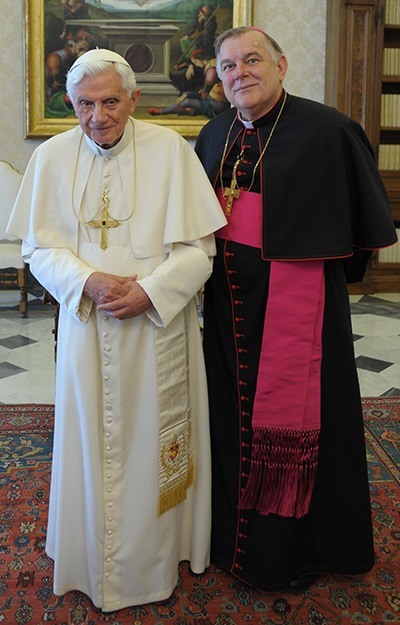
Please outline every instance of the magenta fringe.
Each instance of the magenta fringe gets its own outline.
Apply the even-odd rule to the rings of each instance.
[[[257,509],[262,515],[275,514],[285,517],[301,518],[308,513],[316,476],[318,455],[319,430],[300,431],[279,429],[271,429],[258,427],[254,429],[250,472],[248,481],[239,503],[239,509]]]

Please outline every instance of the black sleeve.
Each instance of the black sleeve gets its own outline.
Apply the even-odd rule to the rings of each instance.
[[[358,282],[362,280],[365,274],[370,259],[372,254],[372,250],[356,250],[353,256],[343,259],[342,261],[347,283]]]

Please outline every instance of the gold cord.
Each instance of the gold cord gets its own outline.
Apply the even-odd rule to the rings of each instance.
[[[105,209],[111,221],[118,221],[119,223],[127,221],[132,217],[135,211],[135,203],[130,214],[124,218],[114,218],[108,211],[108,203],[109,205],[108,197],[105,191],[102,192],[101,199],[101,203],[99,207],[93,215],[92,218],[87,221],[81,220],[75,209],[74,198],[77,173],[79,159],[84,133],[82,132],[79,143],[75,164],[72,187],[72,206],[73,212],[78,222],[84,225],[91,225],[91,222],[94,222],[96,216],[101,210],[104,211]],[[133,121],[131,120],[133,133],[132,137],[134,158],[134,170],[133,177],[134,189],[136,189],[136,170],[137,166],[136,153],[135,130]],[[108,202],[106,206],[103,205]]]
[[[254,167],[250,185],[246,191],[250,191],[254,183],[256,171],[267,149],[272,137],[283,111],[287,98],[287,94],[285,90],[283,101],[276,119],[273,125],[263,149]],[[224,188],[223,181],[223,167],[232,130],[237,118],[235,117],[228,131],[228,132],[221,160],[220,168],[219,172],[220,176],[220,184],[222,189]],[[232,187],[237,185],[236,180],[236,171],[243,154],[243,149],[242,149],[235,163],[233,173],[231,185],[230,189],[232,190]]]

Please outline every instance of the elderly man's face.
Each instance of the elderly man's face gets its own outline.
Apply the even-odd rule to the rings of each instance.
[[[231,103],[238,108],[244,118],[248,120],[254,120],[265,114],[274,106],[282,91],[282,84],[287,68],[287,60],[283,55],[276,63],[269,51],[265,37],[261,32],[251,31],[237,37],[228,38],[222,43],[219,56],[219,71],[226,96]]]
[[[108,71],[94,76],[85,76],[76,86],[70,96],[81,127],[84,133],[103,148],[110,148],[118,142],[124,131],[129,115],[133,113],[141,91],[137,90],[131,95],[127,92],[119,75],[113,68]]]

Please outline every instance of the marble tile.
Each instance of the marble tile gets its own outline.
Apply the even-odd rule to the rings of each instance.
[[[17,348],[37,342],[30,338],[20,334],[17,335],[11,336],[0,340],[0,345],[9,349],[13,349]]]
[[[349,295],[349,299],[350,303],[356,303],[360,301],[364,296],[361,294],[357,295]]]
[[[396,335],[400,335],[400,318],[395,318],[383,316],[376,314],[356,314],[352,314],[352,324],[353,332],[360,335],[379,336]]]
[[[368,336],[361,338],[354,343],[355,352],[357,356],[364,356],[394,364],[400,364],[400,336],[385,335],[379,334],[378,335]]]
[[[388,293],[384,294],[376,294],[372,297],[376,298],[397,303],[400,303],[400,293]]]
[[[0,403],[6,404],[25,403],[37,403],[54,404],[54,372],[50,371],[41,371],[37,369],[33,369],[6,379],[0,379]]]
[[[381,396],[388,397],[396,397],[396,398],[400,397],[400,388],[391,387],[393,388],[390,389]]]
[[[371,314],[384,317],[391,317],[400,321],[399,304],[396,302],[389,301],[382,298],[378,298],[374,296],[365,296],[357,302],[352,303],[350,307],[352,315],[359,314]]]
[[[27,370],[8,362],[0,362],[0,378],[5,379],[3,378],[8,378],[15,375],[25,372]]]
[[[385,395],[393,386],[381,375],[367,370],[359,369],[358,373],[361,395],[363,397],[377,397]]]
[[[54,403],[55,374],[54,351],[54,337],[52,333],[54,326],[54,310],[44,306],[40,303],[33,304],[31,310],[28,306],[28,318],[22,318],[19,313],[18,308],[10,308],[9,301],[3,302],[0,308],[0,403],[6,404],[19,403]]]
[[[361,369],[375,372],[376,373],[380,373],[386,369],[391,366],[392,363],[368,357],[362,356],[358,356],[360,357],[356,357],[356,364],[358,369]]]
[[[400,389],[400,364],[394,364],[386,369],[382,372],[381,377],[386,381],[394,388]],[[396,395],[400,396],[400,390]]]

